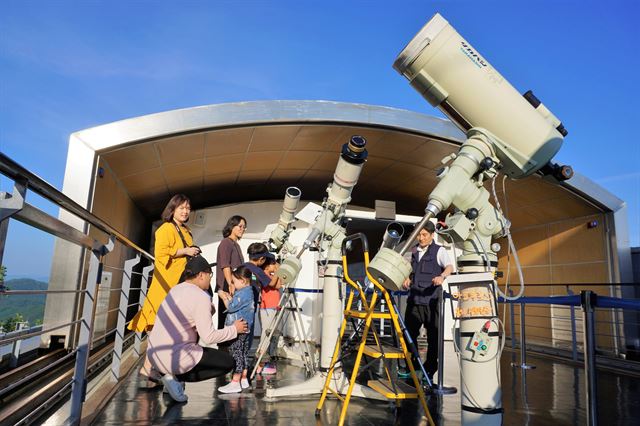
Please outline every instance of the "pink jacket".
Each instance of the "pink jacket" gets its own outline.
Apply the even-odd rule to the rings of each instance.
[[[206,344],[212,344],[227,341],[237,337],[237,329],[232,325],[219,330],[212,324],[212,310],[211,299],[207,293],[194,284],[183,282],[172,288],[160,306],[156,318],[155,324],[149,335],[147,353],[150,361],[154,367],[164,374],[180,374],[188,372],[195,367],[202,358],[203,350],[198,344],[198,337]]]

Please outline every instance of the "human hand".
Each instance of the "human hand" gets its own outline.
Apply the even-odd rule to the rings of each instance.
[[[227,306],[229,301],[233,298],[226,292],[222,290],[219,290],[218,293],[219,298],[221,299],[225,306]]]
[[[440,275],[438,276],[437,276],[432,279],[432,283],[436,286],[440,286],[443,284],[444,278]]]
[[[188,247],[179,249],[176,254],[178,258],[179,257],[187,256],[192,257],[196,256],[200,254],[200,248],[193,246],[192,247]]]
[[[406,278],[402,285],[402,287],[406,290],[410,288],[411,282],[410,278]]]
[[[239,335],[240,334],[248,333],[248,326],[245,320],[243,319],[239,319],[235,321],[233,325],[234,325]]]

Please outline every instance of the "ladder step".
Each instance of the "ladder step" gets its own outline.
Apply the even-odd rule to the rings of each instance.
[[[382,350],[384,353],[384,358],[391,359],[401,359],[405,358],[403,353],[401,349],[392,346],[382,345]],[[378,346],[374,344],[375,345],[365,345],[363,352],[366,355],[373,358],[380,358],[383,354],[380,350]]]
[[[367,311],[351,310],[347,310],[344,312],[345,316],[346,316],[354,318],[358,318],[363,319],[367,317],[368,313]],[[382,312],[374,312],[371,316],[372,318],[377,319],[391,319],[391,314],[388,312],[380,313]]]
[[[398,390],[397,395],[394,391],[393,385],[388,380],[384,380],[372,380],[368,381],[367,385],[387,398],[392,399],[418,399],[418,394],[415,388],[402,381],[395,382],[396,389]]]

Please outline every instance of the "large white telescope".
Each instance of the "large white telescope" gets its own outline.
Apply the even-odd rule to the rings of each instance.
[[[481,333],[489,339],[500,332],[488,330],[498,324],[495,302],[496,284],[492,274],[497,266],[496,245],[491,244],[492,238],[508,234],[508,222],[489,201],[489,194],[482,184],[487,179],[494,178],[500,171],[512,178],[522,178],[542,169],[560,179],[569,179],[573,173],[570,167],[553,165],[550,161],[559,149],[567,132],[561,122],[530,92],[520,95],[497,70],[440,15],[436,14],[409,43],[396,59],[394,66],[429,103],[444,112],[468,136],[459,151],[442,160],[444,167],[436,174],[439,182],[429,195],[425,215],[408,239],[396,251],[383,247],[371,262],[370,271],[379,282],[389,289],[399,289],[411,272],[411,264],[401,256],[415,244],[416,237],[427,221],[453,206],[458,210],[447,216],[446,221],[453,239],[463,244],[462,254],[457,260],[458,269],[462,274],[450,279],[465,297],[460,304],[460,328],[458,349],[460,353],[462,393],[461,404],[462,424],[498,425],[502,422],[501,393],[499,378],[499,345],[495,344],[476,358],[470,341]]]

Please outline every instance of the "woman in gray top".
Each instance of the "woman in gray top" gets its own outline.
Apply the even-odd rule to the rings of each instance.
[[[220,243],[217,250],[216,267],[216,290],[219,296],[219,327],[223,327],[226,315],[223,312],[225,308],[223,302],[230,301],[234,291],[231,278],[231,271],[244,263],[244,258],[240,246],[238,242],[242,237],[246,229],[247,223],[245,218],[238,215],[233,215],[227,222],[223,230],[223,239]]]

